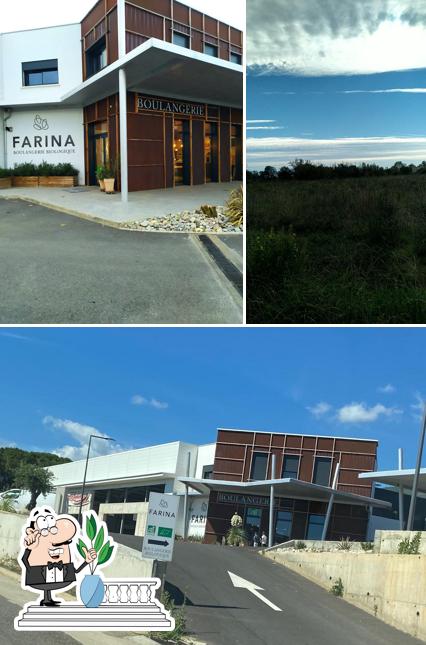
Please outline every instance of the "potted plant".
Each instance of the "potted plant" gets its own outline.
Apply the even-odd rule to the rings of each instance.
[[[89,516],[87,513],[85,525],[87,538],[90,543],[90,547],[80,538],[77,544],[77,548],[81,557],[85,558],[85,553],[91,548],[95,549],[98,558],[93,562],[89,564],[90,570],[90,574],[85,575],[80,585],[79,592],[80,598],[86,607],[92,608],[99,607],[103,600],[104,596],[104,585],[103,578],[99,575],[95,575],[96,569],[110,560],[115,548],[109,541],[108,534],[104,523],[98,528],[94,513]]]
[[[105,187],[104,182],[106,169],[104,165],[98,165],[96,171],[96,175],[100,186],[100,190],[103,192],[105,191]]]
[[[0,189],[7,188],[11,188],[12,186],[12,171],[9,169],[4,169],[0,168]]]
[[[105,189],[106,194],[114,194],[115,176],[115,169],[113,165],[108,165],[105,169],[104,181]]]

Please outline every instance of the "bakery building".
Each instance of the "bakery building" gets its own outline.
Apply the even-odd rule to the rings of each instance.
[[[150,491],[180,496],[177,534],[183,537],[197,537],[207,543],[221,543],[229,529],[232,515],[236,512],[242,517],[245,532],[250,542],[255,532],[266,532],[272,544],[294,539],[338,539],[348,537],[353,540],[365,541],[373,509],[391,510],[390,502],[372,496],[372,481],[358,479],[360,473],[370,473],[375,470],[378,444],[373,440],[219,429],[216,442],[201,446],[178,441],[89,459],[84,491],[83,510],[94,509],[106,522],[110,532],[144,536]],[[85,460],[48,467],[53,473],[56,493],[55,508],[58,512],[67,512],[77,516],[82,498]]]
[[[27,161],[70,162],[79,168],[79,184],[96,185],[96,169],[98,165],[110,165],[116,172],[116,187],[126,202],[128,191],[159,189],[242,180],[243,156],[243,33],[236,28],[174,0],[99,0],[81,23],[0,35],[0,121],[3,131],[0,140],[0,165],[6,167]]]

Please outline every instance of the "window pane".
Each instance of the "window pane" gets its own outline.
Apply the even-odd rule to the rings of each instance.
[[[127,503],[138,502],[145,502],[147,498],[147,487],[132,487],[127,490],[127,494],[126,501]]]
[[[254,453],[253,458],[251,472],[251,480],[262,480],[266,478],[266,471],[268,455],[267,453]]]
[[[93,509],[97,513],[99,512],[99,508],[100,504],[106,503],[107,499],[108,491],[107,489],[103,489],[101,490],[97,490],[94,492],[93,505]]]
[[[123,516],[122,529],[122,534],[133,535],[135,534],[136,524],[136,515],[130,514],[124,514]]]
[[[111,503],[121,503],[125,501],[125,491],[124,487],[119,489],[112,489],[111,488],[108,502]]]
[[[299,456],[289,455],[284,457],[282,473],[282,478],[297,478],[298,474],[299,460]]]
[[[331,467],[331,458],[318,457],[315,459],[314,476],[313,483],[325,486],[329,486],[330,473]]]
[[[41,85],[43,84],[43,73],[41,72],[27,72],[26,75],[26,85],[30,86]]]
[[[242,63],[242,56],[238,54],[235,53],[231,53],[231,61],[232,63],[241,65]]]
[[[122,515],[111,515],[109,514],[104,516],[104,519],[106,523],[108,530],[109,533],[120,533]]]
[[[285,511],[278,511],[277,514],[276,524],[275,531],[275,542],[278,543],[283,542],[289,540],[291,535],[292,517],[292,513]]]
[[[322,533],[325,521],[325,516],[321,515],[310,515],[309,518],[306,539],[311,540],[322,540]]]
[[[204,53],[211,56],[216,57],[218,56],[218,49],[216,46],[208,44],[205,44],[204,51]]]
[[[43,84],[57,84],[58,82],[58,71],[56,70],[47,70],[43,72]]]
[[[191,47],[190,46],[189,36],[175,32],[173,32],[173,44],[181,46],[187,48]]]

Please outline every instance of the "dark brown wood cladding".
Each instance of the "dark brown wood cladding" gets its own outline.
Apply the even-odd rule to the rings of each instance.
[[[173,17],[175,21],[180,22],[186,25],[190,25],[190,14],[189,7],[178,2],[174,1],[173,4]]]
[[[173,117],[165,115],[165,157],[166,185],[167,188],[172,188],[174,184],[174,169],[173,146]]]
[[[231,177],[231,167],[230,158],[231,154],[230,137],[230,124],[223,122],[220,129],[220,156],[221,164],[220,162],[221,181],[224,182],[230,181]]]
[[[117,60],[118,60],[118,20],[117,9],[114,9],[108,16],[108,45],[107,49],[108,53],[108,64],[111,64]]]
[[[204,121],[193,120],[192,125],[192,154],[193,184],[196,185],[205,184],[204,144]]]
[[[136,32],[147,37],[154,37],[163,40],[163,25],[164,21],[162,17],[150,12],[142,10],[140,8],[127,4],[126,5],[126,29],[132,32]]]
[[[105,17],[106,13],[106,5],[105,0],[99,0],[92,9],[85,17],[81,23],[81,33],[84,37],[90,30],[94,28],[97,23]]]

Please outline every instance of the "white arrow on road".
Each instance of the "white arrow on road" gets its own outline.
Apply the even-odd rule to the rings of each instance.
[[[282,610],[261,594],[259,591],[263,591],[264,589],[245,579],[229,571],[228,573],[235,588],[244,588],[251,592],[263,602],[269,606],[275,611],[282,611]]]

